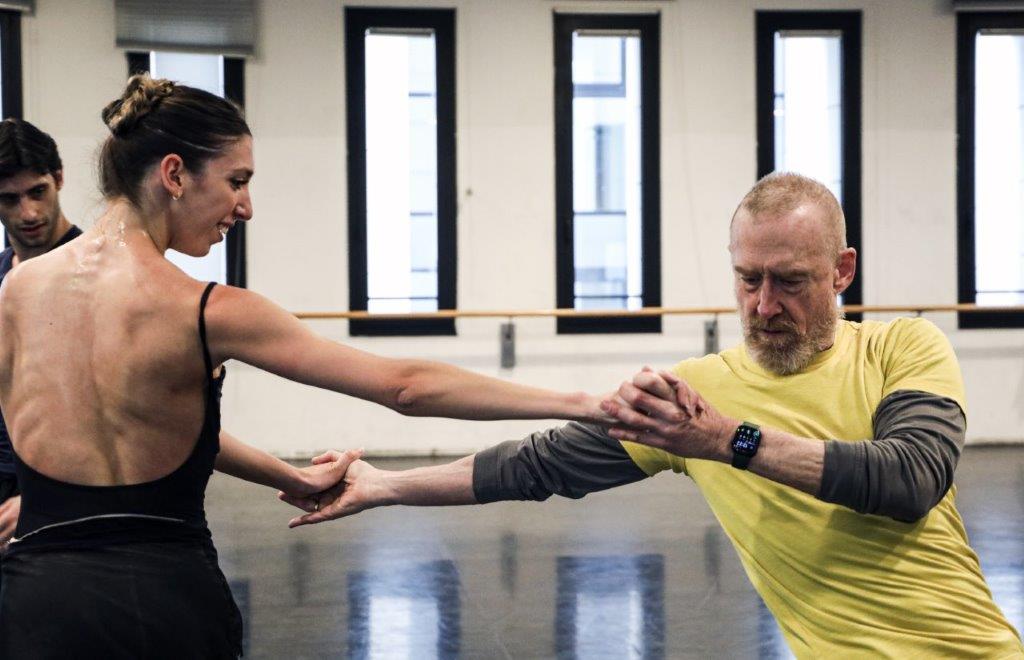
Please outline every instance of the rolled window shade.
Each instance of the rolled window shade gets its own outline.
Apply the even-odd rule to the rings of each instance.
[[[33,13],[35,8],[35,0],[0,0],[0,9],[13,10],[28,13]]]
[[[255,12],[253,0],[177,0],[170,2],[163,0],[115,0],[116,22],[116,45],[121,48],[136,50],[169,50],[193,52],[209,52],[232,55],[249,55],[253,53],[255,41]]]
[[[1024,0],[953,0],[953,9],[958,12],[977,11],[1024,11]]]

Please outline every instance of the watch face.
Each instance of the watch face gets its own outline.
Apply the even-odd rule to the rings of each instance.
[[[761,431],[757,428],[745,424],[738,427],[733,439],[732,448],[734,452],[744,455],[754,455],[758,448],[761,437]]]

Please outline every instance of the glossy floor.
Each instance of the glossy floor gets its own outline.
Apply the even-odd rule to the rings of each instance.
[[[302,658],[758,658],[790,656],[772,618],[750,586],[729,543],[693,484],[681,476],[664,474],[644,482],[576,501],[553,499],[545,503],[503,503],[477,507],[373,510],[346,520],[291,531],[284,526],[292,511],[264,489],[216,475],[208,495],[208,511],[223,565],[245,619],[247,658]],[[969,448],[957,472],[958,505],[997,602],[1018,630],[1024,623],[1024,448]],[[429,463],[425,461],[384,461],[377,464],[394,469]]]

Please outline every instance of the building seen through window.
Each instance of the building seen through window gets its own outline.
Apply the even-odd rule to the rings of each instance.
[[[641,141],[640,42],[637,35],[602,35],[580,30],[572,34],[573,133],[573,183],[575,294],[575,309],[636,309],[643,306],[642,256]]]

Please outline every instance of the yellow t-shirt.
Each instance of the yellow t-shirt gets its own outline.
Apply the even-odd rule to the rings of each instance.
[[[778,621],[791,649],[799,657],[1024,657],[1019,636],[994,603],[954,504],[955,486],[920,522],[904,523],[885,517],[857,513],[720,462],[680,458],[664,451],[631,443],[623,443],[635,463],[649,475],[668,469],[687,473],[697,484],[737,550],[748,577]],[[872,418],[882,399],[898,390],[918,390],[954,399],[965,410],[962,380],[956,358],[946,338],[933,324],[922,319],[901,319],[891,322],[839,323],[835,344],[801,373],[781,378],[756,365],[742,346],[678,364],[675,371],[723,414],[804,437],[853,441],[873,438]]]

